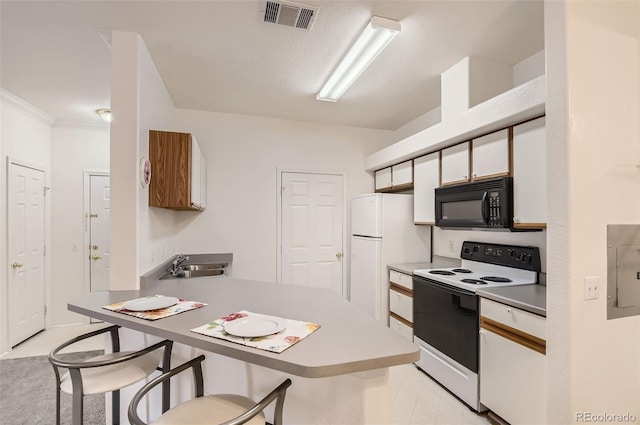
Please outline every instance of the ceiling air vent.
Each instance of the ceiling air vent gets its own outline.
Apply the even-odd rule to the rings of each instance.
[[[308,5],[284,1],[264,1],[262,7],[261,12],[261,16],[265,22],[303,29],[310,30],[319,8],[315,6]]]

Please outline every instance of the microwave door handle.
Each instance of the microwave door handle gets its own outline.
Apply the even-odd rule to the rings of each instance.
[[[488,193],[486,190],[483,194],[482,199],[482,206],[481,210],[483,221],[486,225],[488,223],[489,219],[489,211],[487,197]]]

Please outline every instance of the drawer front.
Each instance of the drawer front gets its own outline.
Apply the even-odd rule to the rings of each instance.
[[[404,337],[409,340],[413,342],[413,329],[395,318],[390,316],[389,321],[389,325],[391,329]]]
[[[398,272],[394,270],[389,270],[389,281],[405,288],[411,291],[413,290],[413,286],[412,275],[408,275],[404,273]]]
[[[546,340],[546,320],[545,318],[526,311],[487,299],[481,297],[481,316],[504,324],[508,326],[537,337]]]
[[[406,295],[390,289],[390,310],[394,313],[410,322],[413,322],[413,299]]]

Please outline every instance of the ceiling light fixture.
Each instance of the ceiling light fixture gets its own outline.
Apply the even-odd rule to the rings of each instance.
[[[358,39],[329,78],[316,96],[317,100],[336,102],[362,73],[401,30],[400,22],[385,18],[374,16]]]
[[[111,121],[111,110],[109,109],[100,109],[96,110],[96,112],[103,120],[110,123]]]

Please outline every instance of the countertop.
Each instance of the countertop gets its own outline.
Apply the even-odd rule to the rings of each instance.
[[[101,291],[88,294],[67,304],[69,310],[80,314],[240,360],[303,377],[316,378],[348,374],[415,362],[420,356],[418,347],[379,322],[359,310],[330,290],[289,285],[280,285],[225,277],[201,278],[194,279],[176,279],[157,281],[145,289],[126,291]],[[244,310],[321,324],[321,328],[280,354],[265,351],[194,333],[189,330],[239,310]],[[141,319],[100,308],[104,305],[157,294],[172,296],[207,303],[207,306],[155,321]]]
[[[413,274],[414,270],[444,268],[459,267],[461,263],[461,259],[453,259],[451,258],[434,256],[432,262],[405,263],[388,265],[388,269],[394,270],[402,273],[409,274]]]
[[[487,298],[505,304],[542,316],[546,317],[546,285],[532,284],[528,285],[506,286],[482,289],[479,289],[475,292],[482,297]]]

